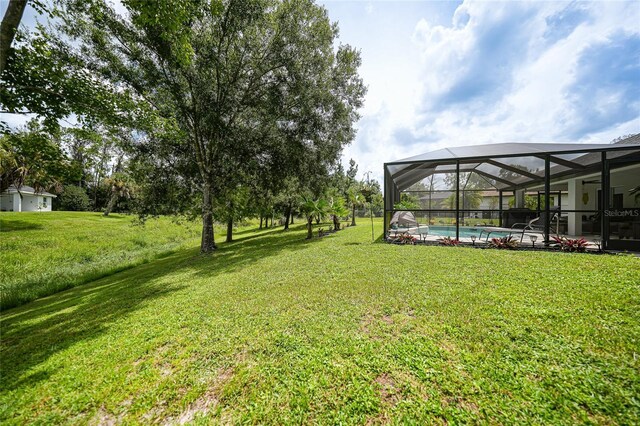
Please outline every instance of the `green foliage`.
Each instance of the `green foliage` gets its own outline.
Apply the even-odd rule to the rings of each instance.
[[[316,219],[320,221],[327,217],[329,205],[325,199],[317,199],[315,200],[307,196],[303,196],[300,201],[299,210],[305,217],[307,221],[307,239],[311,239],[313,230],[313,220]]]
[[[356,209],[357,209],[365,205],[365,198],[362,192],[362,185],[360,182],[354,181],[350,186],[347,191],[347,201],[350,206],[352,210],[352,219],[351,226],[356,226]]]
[[[154,112],[138,126],[145,136],[137,145],[140,152],[134,160],[137,176],[147,178],[139,184],[143,194],[136,204],[145,213],[172,210],[193,213],[194,207],[201,210],[203,221],[202,251],[207,252],[215,247],[211,229],[214,205],[230,204],[228,198],[240,186],[278,193],[287,177],[298,176],[304,187],[319,196],[317,185],[322,182],[339,158],[342,148],[354,139],[358,108],[362,106],[365,87],[357,73],[360,57],[357,51],[346,45],[334,46],[338,27],[331,24],[324,9],[310,1],[280,2],[247,1],[237,2],[180,1],[150,2],[130,0],[123,2],[132,19],[119,15],[114,8],[100,1],[72,1],[64,4],[64,31],[76,38],[75,43],[86,58],[88,68],[135,98],[138,109]],[[186,201],[170,204],[157,194],[153,184],[157,179],[176,197]]]
[[[32,120],[24,129],[10,134],[0,135],[0,191],[4,190],[11,185],[18,187],[25,185],[33,186],[38,191],[61,187],[62,182],[67,179],[72,169],[58,144],[53,141],[53,136],[42,128],[38,122]]]
[[[461,209],[470,210],[477,209],[480,205],[482,201],[482,196],[481,189],[492,188],[490,182],[479,175],[475,173],[460,173],[460,187],[459,200]],[[455,188],[456,186],[455,173],[450,173],[445,175],[445,184],[454,191],[449,197],[442,201],[442,207],[452,210],[456,208],[456,197]]]
[[[340,230],[340,218],[348,215],[349,211],[346,207],[344,198],[339,196],[334,196],[329,199],[326,210],[327,214],[331,216],[334,226],[334,230],[336,231]]]
[[[153,2],[146,0],[124,0],[123,3],[131,13],[131,17],[134,24],[145,31],[154,34],[170,55],[174,57],[178,63],[185,65],[190,64],[195,54],[191,41],[193,34],[191,25],[194,18],[202,18],[203,8],[208,3],[204,0],[169,1]],[[215,0],[209,4],[211,14],[219,15],[223,10],[222,1]]]
[[[84,67],[81,59],[66,46],[57,35],[52,34],[43,26],[38,26],[34,33],[18,32],[7,61],[7,67],[3,73],[0,88],[0,96],[2,109],[8,112],[19,113],[29,112],[42,119],[46,128],[50,131],[58,130],[58,121],[74,113],[80,118],[122,122],[127,114],[127,107],[131,106],[129,99],[122,94],[118,97],[114,96],[108,87],[92,76]],[[7,130],[5,123],[0,123],[3,127]]]
[[[191,422],[197,424],[374,424],[384,422],[414,424],[638,424],[640,413],[634,401],[640,389],[637,365],[639,330],[637,318],[639,259],[627,256],[567,256],[551,252],[454,249],[435,246],[405,247],[370,242],[369,227],[357,226],[324,238],[305,241],[302,223],[288,231],[251,229],[238,235],[235,244],[222,243],[215,257],[199,256],[195,237],[191,248],[0,314],[2,367],[0,422],[42,424],[107,422],[118,421],[124,424]],[[46,253],[54,251],[52,246],[29,254],[47,265]],[[129,251],[119,246],[101,250],[114,256]],[[2,232],[0,256],[6,255],[7,233]],[[120,221],[97,215],[97,223]],[[375,221],[377,237],[382,234],[382,221]],[[89,238],[103,229],[94,229],[81,237]],[[155,238],[138,235],[152,245]],[[37,231],[24,229],[20,237]],[[70,229],[81,230],[70,220]]]
[[[420,205],[418,197],[407,193],[401,193],[401,197],[400,201],[394,205],[394,210],[415,210],[420,209]]]
[[[133,218],[116,214],[106,217],[98,213],[62,212],[51,212],[45,214],[23,212],[0,214],[0,308],[5,309],[82,284],[165,255],[185,245],[192,247],[197,243],[197,228],[193,223],[177,224],[166,218],[146,221],[144,225],[134,225]]]
[[[525,208],[536,211],[538,208],[538,197],[533,195],[525,194],[524,205]],[[545,200],[544,196],[540,196],[540,204],[539,208],[544,211],[545,205]],[[512,197],[509,201],[508,204],[510,208],[515,206],[515,198]],[[550,199],[553,200],[553,197]]]
[[[58,197],[58,199],[60,210],[69,211],[87,211],[90,205],[90,201],[86,192],[83,188],[73,185],[64,185],[62,193]]]

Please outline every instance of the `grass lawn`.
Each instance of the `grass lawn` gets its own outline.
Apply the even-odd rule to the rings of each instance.
[[[182,247],[192,247],[199,239],[199,224],[189,223],[179,226],[166,218],[148,220],[144,226],[133,224],[134,216],[113,214],[105,218],[101,213],[69,212],[25,212],[19,213],[1,212],[0,217],[0,308],[12,307],[113,273],[131,266],[141,264],[172,252]]]
[[[301,224],[291,230],[243,231],[235,243],[223,244],[214,256],[200,256],[196,248],[180,250],[173,254],[2,313],[0,421],[11,424],[156,423],[363,424],[437,424],[454,423],[531,424],[640,424],[640,259],[635,257],[485,250],[455,247],[397,246],[370,242],[371,228],[362,220],[358,226],[321,239],[305,241]]]

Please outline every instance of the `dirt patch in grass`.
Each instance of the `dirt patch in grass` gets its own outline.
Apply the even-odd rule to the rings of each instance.
[[[397,383],[389,374],[383,373],[375,378],[374,382],[377,389],[379,398],[383,407],[381,412],[377,416],[369,418],[366,423],[367,426],[376,425],[389,424],[391,419],[390,418],[387,409],[396,405],[399,401]]]
[[[169,419],[165,424],[172,425],[177,424],[182,425],[193,421],[197,415],[204,415],[219,404],[220,392],[223,386],[233,378],[234,371],[232,367],[228,367],[220,370],[211,387],[205,391],[202,395],[193,402],[177,417]]]
[[[449,354],[452,354],[457,353],[457,348],[451,341],[447,340],[440,340],[438,345],[441,350]]]
[[[113,426],[121,423],[121,419],[119,417],[115,416],[107,411],[104,406],[101,406],[92,419],[88,421],[88,425]]]
[[[360,323],[360,332],[366,335],[370,335],[371,327],[375,320],[375,317],[369,313],[367,313],[363,318]]]
[[[371,330],[376,327],[380,323],[384,323],[388,325],[394,325],[394,320],[391,315],[385,314],[376,314],[369,312],[367,312],[362,319],[360,323],[360,331],[365,334],[371,334]]]
[[[443,397],[441,400],[441,405],[444,407],[454,406],[460,409],[476,414],[479,412],[479,408],[475,403],[471,402],[460,396],[454,397]]]
[[[408,309],[395,313],[373,313],[369,312],[365,314],[360,322],[360,332],[368,336],[374,340],[380,340],[390,338],[396,338],[401,336],[407,327],[412,327],[412,323],[415,319],[415,311]]]
[[[393,318],[389,315],[386,315],[386,314],[381,317],[381,321],[387,324],[393,324],[394,322]]]
[[[379,389],[378,390],[380,398],[383,404],[390,405],[395,405],[398,401],[397,388],[395,380],[390,376],[385,373],[376,378],[375,381],[378,385]]]

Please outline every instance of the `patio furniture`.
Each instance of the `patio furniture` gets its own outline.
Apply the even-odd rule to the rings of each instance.
[[[483,234],[485,234],[485,241],[488,242],[488,239],[492,233],[508,233],[508,236],[513,236],[514,233],[521,233],[521,242],[524,235],[524,229],[522,228],[518,229],[501,227],[482,227],[478,239],[482,238]]]
[[[429,231],[429,226],[418,226],[417,233],[420,238],[421,241],[426,241]]]
[[[515,229],[522,229],[521,243],[525,233],[526,232],[542,233],[546,240],[548,236],[544,235],[546,218],[546,212],[542,211],[539,216],[531,220],[527,223],[516,223],[510,228]],[[551,210],[551,218],[549,230],[554,234],[558,235],[560,220],[559,213],[559,209],[556,208]],[[553,221],[555,221],[555,229],[553,226]]]

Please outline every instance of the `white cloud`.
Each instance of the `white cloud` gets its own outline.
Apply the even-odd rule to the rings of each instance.
[[[635,47],[640,36],[640,3],[632,2],[564,3],[556,2],[465,2],[451,14],[448,22],[435,22],[428,15],[415,17],[410,43],[420,52],[404,75],[417,77],[393,83],[393,97],[384,98],[392,89],[379,75],[392,72],[393,66],[377,62],[378,72],[365,74],[370,90],[356,142],[345,151],[345,161],[352,157],[361,164],[361,171],[371,170],[381,180],[383,163],[448,146],[517,141],[540,142],[608,142],[619,135],[640,132],[640,101],[635,102],[632,95],[640,91],[640,72],[629,71],[629,67],[639,70]],[[363,48],[363,62],[367,63],[368,50]]]

